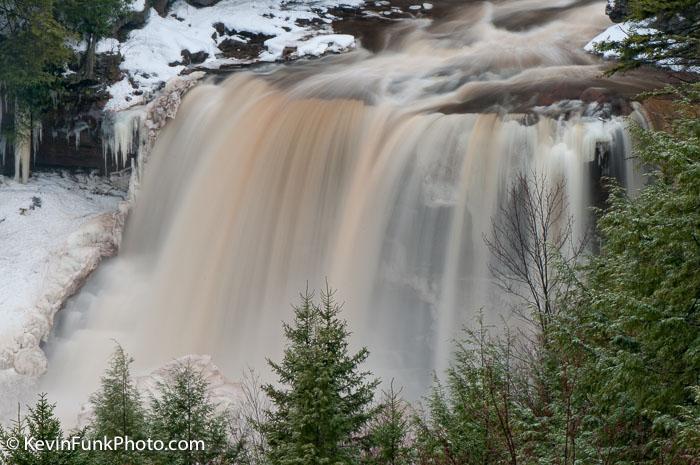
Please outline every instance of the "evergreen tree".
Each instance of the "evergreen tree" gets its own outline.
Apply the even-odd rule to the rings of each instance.
[[[383,401],[378,410],[376,416],[371,423],[369,431],[369,441],[370,449],[365,455],[363,462],[369,465],[407,465],[411,463],[413,458],[412,450],[409,446],[409,436],[411,428],[411,419],[409,415],[409,404],[400,397],[401,390],[395,391],[393,379],[388,390],[383,392]]]
[[[571,330],[590,357],[586,378],[588,395],[592,402],[598,446],[607,456],[630,462],[672,463],[681,455],[700,457],[700,448],[697,444],[691,449],[680,438],[698,410],[695,393],[700,382],[700,222],[700,121],[697,108],[700,101],[700,86],[686,88],[668,132],[637,131],[636,153],[648,164],[658,168],[653,174],[654,182],[643,189],[638,197],[630,198],[620,189],[614,189],[608,209],[598,223],[603,239],[600,255],[591,261]]]
[[[109,367],[101,379],[101,388],[90,399],[94,409],[94,417],[89,429],[91,435],[96,438],[128,437],[134,441],[145,438],[145,416],[141,401],[140,395],[132,379],[129,366],[134,361],[123,349],[119,344],[116,348],[111,358]],[[133,464],[141,462],[140,454],[135,451],[120,450],[100,452],[95,456],[96,463],[114,465]]]
[[[119,19],[127,13],[130,1],[124,0],[61,0],[57,7],[58,15],[62,22],[70,30],[81,36],[86,42],[86,51],[83,58],[82,69],[83,78],[93,79],[96,56],[96,45],[99,40],[115,32],[114,29]]]
[[[457,346],[452,363],[447,371],[444,383],[437,380],[426,401],[428,411],[424,418],[416,418],[418,431],[417,444],[418,454],[422,463],[437,464],[450,463],[470,465],[489,463],[516,465],[520,451],[519,432],[518,428],[520,408],[516,390],[514,358],[511,336],[500,339],[492,336],[480,317],[477,329],[465,329],[464,338]]]
[[[187,441],[190,445],[197,441],[203,441],[204,450],[195,450],[199,446],[180,451],[168,451],[155,454],[153,463],[167,465],[185,465],[219,463],[234,463],[234,459],[242,452],[238,444],[232,447],[229,443],[228,431],[229,423],[227,414],[217,412],[217,406],[211,399],[208,392],[208,382],[189,360],[177,364],[170,370],[165,381],[158,384],[159,394],[151,399],[151,412],[149,418],[151,438],[166,441]]]
[[[626,38],[620,42],[606,42],[598,46],[599,51],[615,51],[619,58],[619,63],[610,72],[614,72],[634,68],[644,64],[657,65],[672,65],[677,68],[686,69],[700,65],[700,4],[695,0],[628,0],[627,5],[627,19],[632,28]]]
[[[307,291],[301,298],[301,304],[295,308],[294,324],[284,324],[284,332],[288,343],[281,363],[268,362],[279,379],[280,387],[269,385],[263,387],[273,405],[263,429],[268,445],[268,461],[274,465],[358,464],[360,457],[360,445],[357,437],[375,413],[370,407],[378,381],[371,379],[369,372],[360,370],[369,352],[364,348],[352,354],[348,346],[349,333],[346,322],[339,318],[340,307],[334,300],[334,293],[328,289],[321,296],[321,305],[314,303],[312,294]]]
[[[75,451],[61,449],[58,445],[64,438],[63,433],[59,419],[55,416],[55,404],[50,404],[45,393],[38,396],[38,400],[34,407],[29,407],[29,414],[23,418],[19,412],[17,419],[9,429],[0,428],[0,439],[3,444],[8,444],[8,440],[19,440],[18,447],[11,449],[7,447],[2,458],[2,463],[8,465],[79,465],[84,463],[82,455]],[[37,441],[44,441],[47,445],[39,448]],[[25,447],[25,439],[27,444],[30,447]]]
[[[0,0],[0,82],[0,94],[3,99],[3,105],[8,105],[14,116],[10,124],[5,123],[8,141],[15,146],[15,177],[25,183],[29,175],[29,167],[32,139],[32,131],[36,128],[42,117],[54,104],[56,93],[61,89],[61,74],[69,53],[65,45],[67,34],[66,30],[54,17],[54,0]],[[9,113],[7,108],[1,108],[2,112]]]

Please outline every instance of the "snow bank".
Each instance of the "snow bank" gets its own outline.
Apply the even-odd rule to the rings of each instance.
[[[177,0],[172,6],[168,15],[164,18],[151,8],[145,27],[131,31],[125,43],[119,43],[110,38],[97,44],[100,52],[119,52],[125,57],[120,67],[125,74],[125,78],[108,88],[112,97],[105,109],[115,111],[143,103],[168,80],[179,75],[187,68],[183,61],[182,51],[186,50],[193,54],[206,54],[203,62],[198,64],[204,68],[217,68],[223,65],[244,64],[259,61],[274,61],[284,58],[286,50],[295,57],[320,55],[331,52],[338,52],[354,47],[355,41],[352,36],[333,34],[330,24],[334,18],[328,9],[339,5],[360,6],[363,0],[322,0],[285,4],[279,0],[223,0],[211,7],[197,8],[188,4],[183,0]],[[242,59],[234,58],[223,58],[221,43],[232,40],[244,45],[250,41],[250,34],[271,37],[264,44],[264,50],[256,57]],[[222,25],[226,32],[221,34]]]
[[[620,43],[633,34],[650,35],[660,31],[649,27],[651,20],[645,20],[643,21],[629,21],[617,24],[611,26],[591,40],[584,48],[587,52],[601,55],[606,59],[614,59],[620,56],[618,52],[614,50],[608,50],[601,52],[597,51],[597,46],[605,42]],[[675,71],[683,71],[687,72],[700,73],[700,67],[687,67],[676,64],[673,59],[667,59],[656,63],[655,65]]]
[[[38,344],[49,335],[55,314],[67,298],[74,293],[91,271],[95,269],[101,258],[115,251],[115,234],[120,216],[115,213],[125,195],[100,178],[86,175],[35,174],[26,185],[0,178],[0,273],[3,277],[0,285],[0,370],[13,369],[21,375],[36,376],[46,369],[46,359]]]
[[[594,53],[598,53],[596,47],[605,42],[611,42],[620,43],[634,33],[643,34],[654,34],[656,30],[646,27],[646,25],[639,22],[628,21],[623,23],[613,25],[592,39],[584,48],[587,52]],[[610,50],[601,53],[604,58],[616,58],[620,55],[615,51]]]

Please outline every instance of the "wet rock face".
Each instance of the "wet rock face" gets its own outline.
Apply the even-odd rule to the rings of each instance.
[[[606,8],[606,13],[613,22],[618,23],[623,22],[627,17],[629,13],[628,0],[608,0]]]
[[[45,124],[43,137],[37,151],[36,167],[86,168],[104,170],[105,162],[102,149],[101,134],[99,127],[99,121],[86,115],[80,115],[81,119],[69,123],[64,121],[51,121]]]

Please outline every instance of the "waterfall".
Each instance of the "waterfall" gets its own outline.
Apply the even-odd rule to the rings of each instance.
[[[119,257],[105,264],[66,312],[74,315],[64,338],[50,346],[50,370],[44,384],[83,399],[94,385],[115,338],[136,356],[138,368],[154,367],[188,353],[209,354],[232,377],[248,365],[264,367],[266,357],[278,358],[283,347],[281,321],[290,319],[298,291],[328,282],[337,289],[353,334],[353,344],[371,348],[370,367],[386,379],[396,378],[412,397],[424,393],[433,372],[448,363],[452,338],[483,308],[490,323],[508,317],[508,299],[494,287],[489,271],[490,256],[483,240],[516,175],[523,172],[545,173],[549,182],[566,181],[569,212],[580,236],[589,225],[594,182],[590,174],[600,145],[615,146],[611,153],[627,167],[629,142],[623,117],[600,117],[604,106],[569,101],[566,111],[534,105],[526,112],[488,104],[479,111],[445,111],[459,102],[477,101],[497,89],[522,90],[527,79],[585,79],[600,75],[601,66],[577,48],[605,22],[597,4],[565,10],[552,21],[527,31],[509,31],[493,24],[507,14],[519,14],[514,5],[482,7],[438,26],[419,20],[393,30],[387,49],[375,55],[361,49],[349,55],[256,74],[239,72],[223,82],[201,84],[187,95],[177,117],[160,136],[146,168],[139,197],[128,223]],[[110,150],[115,157],[132,143],[120,135]],[[127,118],[122,134],[132,135],[132,120]],[[494,54],[493,43],[501,43],[502,53]],[[639,176],[631,166],[628,177]]]

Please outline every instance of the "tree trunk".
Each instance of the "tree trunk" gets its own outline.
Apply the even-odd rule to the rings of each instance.
[[[97,37],[93,34],[88,35],[88,41],[84,59],[83,64],[83,79],[94,79],[94,74],[96,59],[96,51]]]

